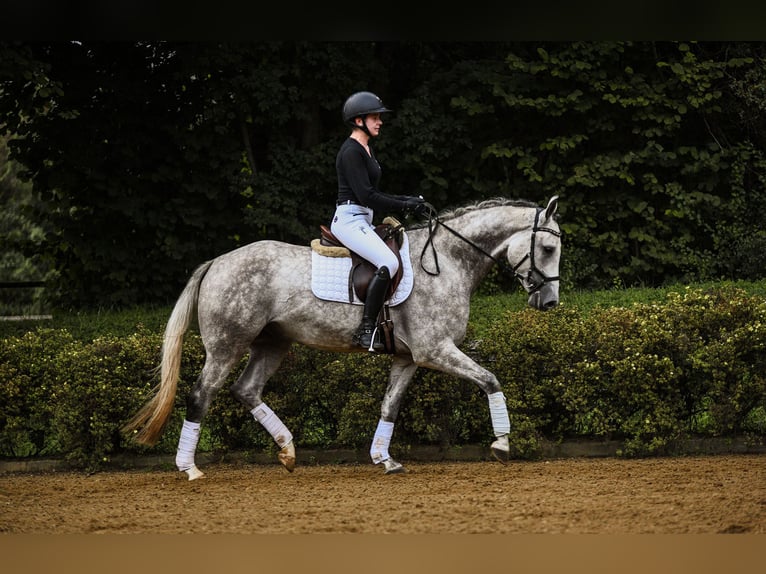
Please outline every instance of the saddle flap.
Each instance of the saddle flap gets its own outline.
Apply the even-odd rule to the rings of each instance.
[[[352,283],[350,292],[349,276],[354,264],[350,256],[341,257],[327,252],[342,250],[338,248],[321,246],[318,237],[311,241],[311,258],[312,262],[311,285],[312,292],[318,299],[360,305],[364,303],[356,294]],[[398,305],[407,300],[413,289],[413,274],[408,237],[405,231],[403,235],[403,242],[400,252],[401,266],[402,270],[401,277],[392,295],[387,299],[386,303],[393,307]]]
[[[375,266],[355,252],[348,249],[338,240],[327,226],[320,224],[320,239],[312,241],[312,249],[325,256],[350,256],[352,261],[351,270],[349,274],[349,290],[350,300],[353,300],[353,292],[361,302],[366,300],[367,288],[372,277],[376,270]],[[386,217],[383,222],[375,227],[375,232],[386,244],[397,257],[399,261],[399,268],[397,272],[391,279],[387,298],[393,296],[403,276],[403,269],[400,250],[403,244],[403,227],[394,217]]]

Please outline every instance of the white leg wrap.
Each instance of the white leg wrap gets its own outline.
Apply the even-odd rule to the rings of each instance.
[[[196,423],[184,420],[178,444],[176,459],[176,465],[180,471],[186,471],[195,466],[195,454],[200,435],[200,423]]]
[[[284,424],[274,412],[264,402],[250,411],[254,417],[270,434],[278,445],[282,448],[289,444],[293,440],[293,436]]]
[[[503,392],[497,392],[488,395],[488,401],[492,424],[495,436],[500,437],[510,433],[510,421],[505,398]]]
[[[387,422],[380,419],[373,440],[370,451],[373,464],[377,464],[390,458],[388,448],[392,437],[394,426],[394,422]]]

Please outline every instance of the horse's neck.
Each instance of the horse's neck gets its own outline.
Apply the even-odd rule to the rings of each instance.
[[[469,212],[452,220],[453,224],[448,221],[446,223],[476,244],[481,245],[487,251],[495,249],[505,242],[515,233],[529,227],[529,209],[507,206],[502,207],[487,208]]]
[[[453,266],[459,268],[461,274],[477,283],[487,274],[495,262],[479,250],[479,248],[499,260],[505,260],[505,249],[512,235],[529,227],[529,209],[513,208],[506,206],[469,211],[459,216],[444,220],[444,227],[437,224],[434,229],[435,237],[433,241],[440,264],[449,258]],[[416,239],[413,243],[413,255],[419,257],[425,246],[424,261],[427,267],[434,265],[431,247],[427,244],[429,233],[428,228],[418,229]]]

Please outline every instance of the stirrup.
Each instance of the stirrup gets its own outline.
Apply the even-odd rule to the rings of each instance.
[[[374,322],[369,324],[362,323],[357,329],[352,338],[354,343],[366,349],[370,352],[377,352],[385,350],[385,348],[378,335],[378,327]]]
[[[372,333],[370,337],[370,342],[367,348],[368,352],[377,352],[385,350],[385,347],[381,341],[378,332],[378,327],[376,326]]]

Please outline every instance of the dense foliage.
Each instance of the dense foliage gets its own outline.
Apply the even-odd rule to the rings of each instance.
[[[668,291],[662,300],[580,307],[566,304],[544,314],[527,308],[502,311],[504,297],[487,297],[469,324],[469,337],[462,348],[498,375],[507,398],[512,424],[511,438],[515,457],[537,457],[544,441],[581,439],[621,441],[621,455],[636,456],[673,452],[675,441],[691,437],[747,437],[756,444],[766,439],[766,298],[731,285],[709,288],[679,288]],[[184,401],[204,362],[204,353],[199,336],[192,330],[185,339],[180,384],[173,414],[159,445],[147,450],[124,439],[118,429],[143,404],[156,381],[154,371],[161,342],[160,331],[139,325],[128,334],[106,334],[83,339],[62,328],[40,328],[0,340],[0,457],[63,456],[74,464],[96,468],[118,452],[174,453],[184,414]],[[298,449],[351,448],[366,452],[376,425],[391,357],[321,352],[295,346],[268,385],[263,397],[293,432]],[[492,434],[486,397],[475,385],[432,371],[419,368],[403,402],[391,450],[396,454],[416,445],[454,446],[489,443]],[[224,384],[204,422],[200,450],[274,452],[277,446],[246,409],[227,392]],[[228,377],[231,384],[245,363]],[[125,329],[122,316],[114,330]]]
[[[39,248],[45,237],[46,231],[42,224],[34,221],[30,214],[36,202],[31,184],[18,178],[19,164],[8,159],[7,138],[0,135],[0,204],[3,208],[0,212],[0,282],[19,282],[42,281],[53,275]],[[39,314],[49,303],[44,296],[44,290],[41,286],[21,289],[7,290],[0,292],[0,314],[14,315],[23,309],[27,313]]]
[[[346,96],[359,89],[375,90],[393,110],[377,143],[385,192],[421,194],[440,209],[501,194],[544,202],[552,193],[561,195],[560,211],[565,237],[562,277],[571,285],[587,288],[725,278],[763,278],[766,237],[757,215],[766,207],[764,56],[766,44],[751,42],[265,42],[227,44],[191,42],[68,42],[0,43],[0,130],[14,135],[9,148],[35,190],[33,212],[23,212],[35,229],[44,229],[44,237],[8,245],[29,256],[46,257],[56,275],[50,292],[72,307],[173,301],[192,268],[203,260],[262,237],[306,244],[331,214],[335,192],[334,155],[345,133],[338,114]]]

